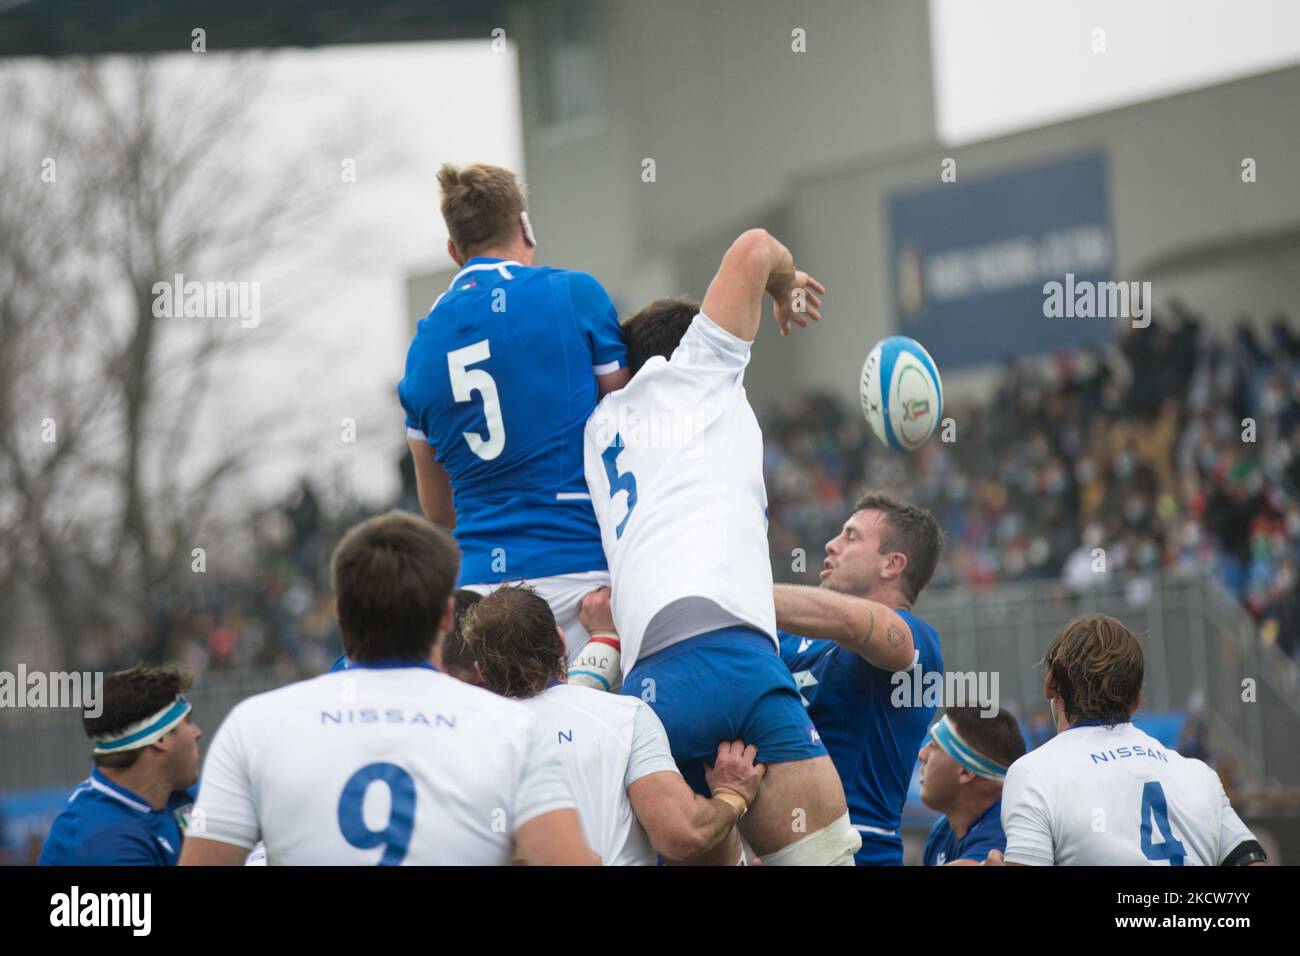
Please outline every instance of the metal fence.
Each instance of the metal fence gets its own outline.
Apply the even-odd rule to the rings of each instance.
[[[1234,760],[1245,783],[1300,786],[1300,679],[1296,664],[1259,640],[1253,622],[1217,581],[1207,578],[1132,579],[1103,585],[1084,594],[1069,594],[1058,584],[1004,585],[982,591],[948,590],[924,594],[916,610],[936,627],[942,637],[946,671],[996,671],[1000,704],[1024,718],[1043,705],[1043,674],[1036,665],[1051,638],[1075,615],[1099,611],[1114,615],[1141,637],[1146,655],[1145,709],[1159,711],[1204,710],[1214,749]],[[87,774],[90,751],[76,710],[0,710],[0,792],[73,785]],[[236,674],[206,673],[190,694],[196,719],[209,736],[239,700],[289,682],[284,673],[260,671]]]
[[[90,745],[83,729],[80,711],[72,709],[18,710],[0,709],[0,793],[63,786],[71,787],[87,776],[90,766]],[[188,696],[193,706],[194,719],[209,739],[232,708],[243,699],[290,682],[293,676],[268,669],[235,673],[209,673],[202,676]]]
[[[941,634],[946,671],[997,671],[1001,705],[1024,718],[1043,706],[1044,672],[1037,665],[1050,641],[1072,617],[1098,611],[1118,618],[1141,639],[1146,659],[1143,710],[1204,713],[1213,750],[1234,762],[1244,782],[1260,785],[1300,785],[1300,668],[1277,649],[1263,644],[1250,617],[1212,576],[1106,580],[1084,593],[1071,593],[1055,582],[1000,586],[983,591],[949,590],[923,594],[916,610]]]

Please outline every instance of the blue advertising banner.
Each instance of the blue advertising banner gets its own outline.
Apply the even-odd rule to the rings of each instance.
[[[1114,269],[1106,160],[1103,152],[1093,151],[1071,157],[968,178],[895,194],[889,198],[890,265],[897,330],[922,342],[942,369],[969,366],[1015,357],[1047,353],[1067,347],[1098,345],[1112,340],[1123,316],[1106,315],[1106,284]],[[1074,308],[1075,290],[1101,296],[1101,306]],[[1044,290],[1049,283],[1056,283],[1054,297]]]

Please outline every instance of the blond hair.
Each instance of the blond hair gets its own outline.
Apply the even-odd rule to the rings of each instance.
[[[524,189],[512,171],[501,167],[483,164],[475,164],[460,168],[445,163],[437,175],[441,193],[441,211],[451,239],[461,254],[468,258],[479,252],[510,241],[520,222],[520,215],[525,209]]]

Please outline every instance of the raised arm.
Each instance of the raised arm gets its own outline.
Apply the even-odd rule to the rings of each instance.
[[[877,602],[844,594],[824,588],[796,585],[775,585],[774,590],[777,624],[780,629],[802,636],[832,640],[851,650],[875,666],[892,671],[904,670],[912,665],[915,655],[914,639],[907,622],[891,608]]]
[[[790,322],[805,327],[807,318],[820,319],[820,294],[826,289],[808,274],[796,270],[792,255],[784,245],[763,229],[751,229],[739,236],[727,251],[707,291],[701,309],[711,320],[735,336],[746,341],[755,340],[760,320],[762,295],[766,292],[773,297],[775,311],[782,335],[788,334]]]

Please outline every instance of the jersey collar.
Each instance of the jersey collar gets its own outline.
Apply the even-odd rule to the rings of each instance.
[[[154,808],[145,800],[133,792],[115,783],[102,774],[98,767],[93,767],[88,782],[91,788],[141,813],[147,813],[154,812]]]
[[[1120,721],[1116,722],[1112,725],[1105,725],[1101,718],[1093,718],[1075,723],[1066,729],[1067,731],[1084,727],[1115,726],[1131,723],[1131,721]]]
[[[346,670],[376,669],[377,670],[407,668],[422,668],[437,672],[437,668],[428,661],[419,661],[404,659],[396,659],[388,658],[365,662],[349,661]]]
[[[514,267],[523,268],[521,264],[513,260],[505,260],[492,257],[477,256],[467,260],[465,266],[453,277],[448,289],[454,288],[461,278],[469,273],[482,270],[495,269],[506,279],[513,278],[507,267]]]

